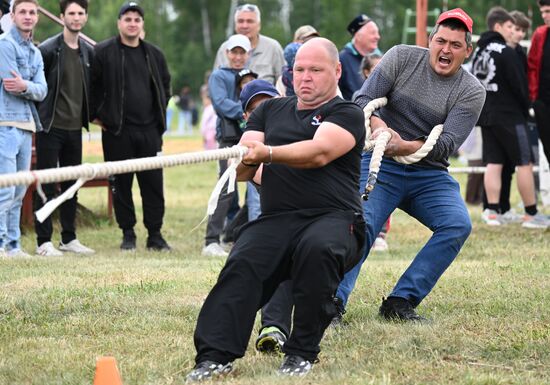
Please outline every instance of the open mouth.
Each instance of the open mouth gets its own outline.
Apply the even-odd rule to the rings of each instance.
[[[451,63],[451,59],[449,57],[445,56],[440,56],[438,60],[441,65],[446,66],[450,65]]]

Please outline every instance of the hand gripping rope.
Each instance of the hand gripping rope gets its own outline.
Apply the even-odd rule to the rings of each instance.
[[[362,199],[367,200],[376,183],[383,155],[386,147],[391,138],[390,132],[382,132],[374,141],[369,139],[371,135],[370,118],[373,112],[387,104],[387,97],[382,97],[371,101],[366,105],[364,109],[366,136],[364,151],[372,151],[372,155],[369,167],[369,173]],[[433,148],[443,130],[443,123],[433,128],[424,144],[415,153],[405,156],[396,156],[392,158],[396,161],[405,164],[410,164],[418,162],[426,156]]]
[[[41,222],[46,218],[64,201],[71,198],[75,193],[87,180],[119,174],[171,167],[186,164],[192,164],[218,160],[233,159],[242,159],[249,149],[239,145],[228,148],[198,152],[133,159],[111,162],[92,164],[84,164],[77,166],[19,172],[11,174],[0,175],[0,188],[18,185],[23,185],[51,183],[77,179],[76,183],[58,197],[46,203],[41,209],[36,212],[37,219]],[[236,168],[239,162],[235,161],[228,169],[220,179],[209,200],[208,209],[208,215],[214,212],[217,204],[218,195],[226,181],[230,182],[228,188],[229,192],[233,191],[236,177]]]

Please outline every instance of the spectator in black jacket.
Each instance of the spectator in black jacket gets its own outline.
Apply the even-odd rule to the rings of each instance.
[[[44,69],[48,87],[48,95],[38,106],[43,131],[36,133],[35,139],[36,155],[36,169],[43,169],[78,165],[82,163],[82,127],[88,129],[89,113],[89,68],[93,59],[93,47],[80,37],[80,32],[87,22],[88,0],[60,0],[59,5],[64,27],[62,32],[49,38],[39,46],[44,62]],[[63,251],[89,255],[95,251],[83,245],[76,239],[75,222],[77,203],[76,193],[72,198],[66,201],[60,206],[61,238],[58,251],[51,241],[53,231],[51,217],[46,218],[41,224],[35,217],[35,229],[37,237],[37,245],[36,254],[44,256],[60,256]],[[57,183],[42,185],[48,201],[56,195]],[[60,182],[62,192],[68,189],[75,181]],[[35,210],[41,209],[44,202],[35,195]]]
[[[514,18],[502,7],[493,7],[487,15],[487,23],[489,30],[481,35],[472,65],[472,71],[485,87],[488,94],[478,123],[482,126],[483,146],[483,158],[487,166],[484,178],[484,185],[487,196],[488,204],[482,215],[483,220],[490,225],[504,225],[499,199],[502,183],[501,177],[503,165],[508,161],[517,168],[517,184],[525,209],[522,227],[547,229],[549,220],[537,211],[532,164],[532,160],[526,124],[529,106],[527,76],[519,56],[512,47],[507,46],[507,42],[511,41],[514,31]]]
[[[105,161],[112,161],[155,156],[161,152],[162,142],[162,135],[166,129],[166,112],[167,102],[170,96],[170,76],[164,55],[157,47],[140,39],[144,24],[144,10],[134,2],[123,4],[119,12],[118,21],[119,36],[113,37],[98,44],[95,48],[95,57],[92,69],[92,121],[103,128],[102,142]],[[164,212],[163,171],[160,169],[135,173],[139,183],[143,205],[144,224],[148,231],[147,248],[154,250],[171,250],[161,234]],[[114,195],[114,205],[116,220],[123,233],[123,240],[120,247],[124,250],[134,250],[136,246],[136,236],[134,230],[136,219],[132,194],[133,172],[114,176],[110,182]]]

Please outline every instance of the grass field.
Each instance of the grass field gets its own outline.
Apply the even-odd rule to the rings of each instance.
[[[170,254],[145,251],[146,234],[141,223],[137,226],[138,248],[137,253],[121,253],[118,248],[121,238],[119,229],[106,219],[106,189],[83,189],[79,194],[81,203],[99,216],[87,219],[78,230],[79,240],[97,250],[93,257],[64,256],[57,258],[34,257],[26,260],[0,260],[0,385],[37,384],[92,384],[96,358],[106,355],[115,355],[125,384],[180,384],[193,364],[194,351],[192,335],[198,312],[224,261],[200,256],[205,224],[192,231],[204,216],[207,199],[216,179],[216,164],[208,163],[165,170],[166,204],[164,235],[175,251]],[[251,344],[244,359],[237,361],[234,373],[219,382],[227,384],[454,384],[550,384],[550,232],[523,230],[518,224],[496,229],[480,224],[478,207],[470,207],[475,229],[462,252],[418,310],[434,321],[429,325],[412,325],[383,322],[377,315],[378,306],[417,251],[429,236],[429,232],[401,211],[395,214],[389,238],[390,252],[370,255],[350,300],[345,327],[328,331],[322,343],[321,361],[305,379],[280,378],[274,374],[282,358],[257,355]],[[200,150],[199,139],[167,139],[165,152]],[[27,229],[23,238],[23,248],[33,252],[35,245],[33,229]],[[100,161],[96,143],[86,143],[89,161]],[[140,207],[139,191],[135,190],[136,205]],[[60,239],[56,229],[54,243]]]

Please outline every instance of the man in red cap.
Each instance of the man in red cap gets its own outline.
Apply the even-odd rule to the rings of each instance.
[[[386,130],[392,136],[386,148],[378,177],[379,182],[363,205],[366,228],[366,251],[361,262],[346,274],[337,291],[337,297],[345,304],[354,286],[362,264],[383,224],[395,209],[399,208],[416,218],[434,233],[418,253],[409,267],[401,277],[388,297],[383,301],[378,313],[384,318],[408,321],[424,321],[424,317],[419,316],[414,310],[430,292],[444,272],[454,260],[471,231],[470,217],[461,196],[458,183],[448,174],[448,158],[461,145],[475,125],[485,98],[485,91],[477,79],[460,66],[471,53],[472,20],[462,9],[455,9],[441,14],[429,38],[429,49],[416,46],[399,45],[388,51],[363,85],[355,102],[363,108],[372,100],[387,96],[388,104],[377,111],[370,117],[370,124],[373,129],[372,140]],[[398,162],[391,157],[412,155],[423,145],[433,127],[444,123],[443,131],[433,148],[420,162],[407,165]],[[370,153],[364,153],[362,158],[361,185],[363,190],[369,174]]]

